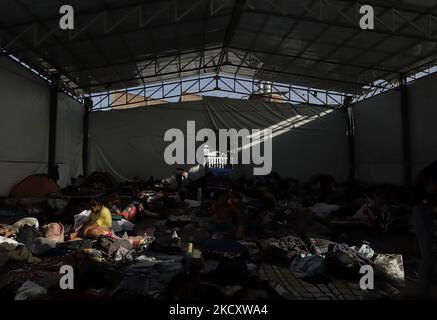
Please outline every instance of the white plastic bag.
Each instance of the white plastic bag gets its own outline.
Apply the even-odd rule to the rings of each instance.
[[[47,294],[47,289],[44,288],[37,284],[30,281],[26,281],[17,291],[15,298],[15,300],[29,300],[33,299],[38,298]]]
[[[13,239],[4,237],[2,236],[0,236],[0,244],[2,243],[6,243],[11,244],[16,246],[20,244],[20,243]]]
[[[323,217],[322,218],[329,216],[331,213],[336,211],[340,209],[340,206],[338,205],[333,205],[325,203],[318,203],[311,207],[310,210],[319,217]]]
[[[375,271],[376,273],[385,278],[393,284],[401,287],[405,287],[405,275],[404,270],[403,259],[402,255],[398,254],[379,254],[374,261]]]
[[[87,220],[90,214],[91,214],[91,210],[85,210],[80,213],[74,216],[74,228],[76,228]]]
[[[25,217],[27,218],[23,218],[14,223],[12,226],[18,229],[19,229],[25,225],[27,225],[31,227],[35,227],[37,230],[39,227],[39,223],[37,219],[32,217]]]

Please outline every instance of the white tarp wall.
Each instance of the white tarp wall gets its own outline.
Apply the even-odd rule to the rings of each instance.
[[[0,117],[0,196],[7,196],[14,185],[24,178],[32,174],[47,172],[49,122],[49,88],[47,83],[32,73],[4,56],[0,60],[0,88],[1,92]],[[81,158],[82,148],[83,106],[64,94],[59,94],[58,109],[57,142],[58,149],[57,154],[61,180],[57,182],[62,186],[70,182],[70,176],[76,176],[82,172]]]
[[[101,111],[91,113],[90,124],[90,171],[107,171],[120,180],[129,180],[135,177],[146,179],[150,176],[161,178],[173,176],[176,166],[194,170],[197,166],[167,165],[164,160],[164,151],[169,142],[164,142],[163,137],[167,129],[178,128],[186,135],[187,120],[196,120],[196,129],[209,128],[214,130],[223,129],[260,129],[271,128],[273,132],[273,143],[272,172],[276,172],[285,177],[292,177],[302,180],[306,180],[315,173],[327,173],[332,175],[339,181],[343,182],[347,178],[348,168],[346,125],[346,118],[342,112],[309,106],[292,106],[288,104],[265,103],[257,101],[240,100],[205,97],[203,101],[179,103],[124,110]],[[242,171],[248,174],[252,173],[252,166],[242,166]]]
[[[170,178],[178,166],[194,172],[198,166],[194,165],[180,165],[168,166],[164,160],[164,151],[169,142],[164,142],[164,134],[168,129],[177,128],[186,134],[187,120],[195,121],[197,129],[208,128],[206,116],[200,101],[177,104],[169,104],[136,108],[123,110],[99,111],[90,113],[89,136],[89,171],[103,171],[109,173],[119,181],[132,180],[135,176],[147,180],[151,175],[157,179]]]
[[[208,98],[204,100],[212,127],[216,129],[225,128],[246,129],[271,129],[273,134],[272,153],[272,172],[276,172],[285,177],[291,177],[305,182],[313,175],[317,173],[324,173],[332,175],[338,182],[343,182],[347,179],[348,169],[347,118],[342,112],[320,107],[305,105],[294,106],[284,103],[265,103],[260,101],[213,98]],[[244,171],[247,175],[253,172],[252,166],[246,166]]]
[[[404,183],[401,109],[401,95],[399,90],[393,90],[357,104],[353,106],[355,126],[356,174],[358,180],[367,183],[386,183],[400,185]],[[435,88],[437,84],[437,76],[433,75],[416,81],[408,86],[412,157],[413,169],[413,178],[427,165],[437,160],[437,139],[434,133],[437,116],[437,92]]]

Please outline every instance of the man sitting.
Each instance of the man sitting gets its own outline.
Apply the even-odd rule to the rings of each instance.
[[[70,239],[72,240],[80,238],[92,238],[96,239],[100,236],[105,235],[112,234],[112,217],[110,212],[108,208],[104,206],[101,202],[94,200],[90,200],[90,208],[91,212],[87,220],[76,228],[74,230],[70,235]]]

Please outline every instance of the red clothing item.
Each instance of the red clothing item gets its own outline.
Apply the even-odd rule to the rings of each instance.
[[[135,219],[135,215],[136,217],[137,210],[135,206],[129,208],[127,208],[122,212],[118,214],[121,215],[127,220],[133,222]]]

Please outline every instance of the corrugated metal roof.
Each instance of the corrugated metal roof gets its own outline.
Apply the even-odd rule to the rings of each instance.
[[[131,0],[72,0],[68,2],[74,8],[76,29],[70,32],[59,29],[60,2],[56,0],[2,0],[0,6],[1,48],[49,76],[59,74],[64,84],[78,92],[102,92],[187,76],[218,72],[276,82],[349,93],[359,93],[363,87],[381,79],[388,80],[435,59],[437,52],[437,1],[425,0],[405,0],[401,1],[369,0],[365,2],[374,6],[376,19],[376,29],[364,31],[359,28],[359,3],[352,0],[154,0],[147,1]]]

